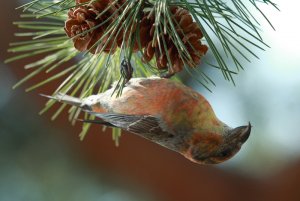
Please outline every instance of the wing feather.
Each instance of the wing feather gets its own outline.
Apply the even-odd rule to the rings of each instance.
[[[106,122],[115,126],[131,132],[145,136],[147,135],[152,138],[151,135],[159,136],[164,135],[168,135],[168,136],[173,134],[170,129],[168,129],[161,119],[160,117],[156,117],[151,115],[129,115],[125,114],[109,113],[101,113],[86,111],[90,114],[94,115],[99,118]]]

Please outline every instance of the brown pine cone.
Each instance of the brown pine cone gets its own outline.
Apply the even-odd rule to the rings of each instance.
[[[142,43],[146,46],[143,53],[143,62],[149,62],[155,55],[158,69],[168,69],[168,74],[174,74],[181,71],[184,65],[183,59],[187,65],[191,67],[194,67],[199,64],[202,56],[208,51],[208,47],[200,42],[203,35],[198,24],[193,21],[192,17],[188,11],[182,8],[178,7],[172,7],[171,9],[173,25],[174,25],[178,35],[185,46],[191,58],[192,59],[183,58],[179,53],[179,51],[175,45],[172,38],[168,33],[160,35],[159,42],[154,35],[154,16],[146,17],[149,15],[145,13],[145,17],[141,20],[141,25],[145,25],[141,29],[141,35],[144,37]],[[169,66],[168,63],[167,55],[168,53],[172,66]],[[164,39],[167,47],[165,52],[163,39]],[[162,51],[160,51],[159,46],[161,47]]]
[[[119,2],[124,4],[123,0],[113,4],[111,0],[97,0],[99,1],[92,2],[85,5],[78,6],[69,10],[68,14],[68,18],[66,22],[64,27],[65,31],[70,38],[73,37],[74,46],[77,50],[82,51],[88,50],[93,54],[99,53],[103,47],[103,52],[110,53],[108,52],[114,53],[116,49],[117,45],[117,41],[121,35],[117,36],[112,36],[109,41],[109,37],[112,35],[107,33],[107,28],[118,16],[121,11],[117,12],[116,11],[120,6]],[[85,33],[82,33],[104,22],[108,18],[110,19],[99,27]],[[76,0],[76,4],[80,4],[90,2],[90,0]],[[99,43],[98,40],[104,35],[102,34],[107,34]],[[96,19],[97,15],[103,12],[106,8],[107,10]],[[94,48],[90,49],[94,44],[98,43]],[[116,35],[117,32],[113,33]]]

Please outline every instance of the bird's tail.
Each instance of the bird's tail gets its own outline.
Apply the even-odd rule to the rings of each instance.
[[[40,95],[47,98],[56,100],[63,103],[68,103],[66,104],[72,105],[78,107],[82,107],[82,103],[81,99],[67,95],[60,93],[57,94],[53,96],[52,96],[41,94]]]

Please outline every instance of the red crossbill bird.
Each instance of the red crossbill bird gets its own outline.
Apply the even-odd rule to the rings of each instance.
[[[114,90],[113,88],[102,93],[81,99],[62,94],[58,94],[52,97],[46,96],[81,108],[85,111],[97,117],[97,120],[85,120],[86,122],[102,124],[108,126],[117,127],[143,137],[181,154],[192,161],[201,164],[214,164],[222,162],[234,156],[240,149],[243,144],[249,137],[251,130],[251,125],[236,127],[238,128],[231,128],[217,118],[212,108],[207,100],[197,92],[190,88],[180,83],[168,79],[160,78],[132,78],[125,86],[121,96],[112,95]]]

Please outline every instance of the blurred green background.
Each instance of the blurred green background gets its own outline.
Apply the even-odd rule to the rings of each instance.
[[[39,116],[38,112],[46,101],[38,95],[39,91],[25,93],[23,88],[12,90],[12,85],[26,73],[22,68],[22,61],[7,65],[2,62],[9,56],[6,52],[9,42],[16,40],[13,36],[16,29],[11,22],[18,19],[18,15],[14,8],[21,3],[13,0],[2,2],[1,23],[2,21],[0,48],[1,48],[0,81],[0,201],[16,201],[20,200],[39,201],[98,200],[103,201],[168,200],[172,201],[181,200],[287,200],[300,201],[300,132],[298,128],[300,121],[300,51],[299,27],[296,22],[300,17],[298,10],[300,3],[292,0],[275,0],[281,11],[279,12],[270,7],[262,7],[276,29],[275,33],[262,19],[262,36],[271,48],[266,51],[256,51],[261,60],[253,59],[251,63],[244,63],[246,69],[236,76],[236,87],[225,81],[220,73],[207,67],[206,72],[212,76],[218,85],[212,88],[213,94],[207,91],[193,81],[186,80],[186,83],[199,91],[208,99],[220,119],[233,127],[247,124],[249,120],[253,126],[252,134],[240,152],[232,159],[222,164],[214,166],[202,166],[192,163],[175,153],[127,133],[123,134],[120,147],[116,148],[108,132],[102,134],[100,128],[94,127],[84,141],[80,143],[78,135],[80,127],[72,127],[67,121],[66,114],[54,122],[50,121],[49,115]],[[40,92],[51,92],[56,86],[51,86]]]
[[[105,170],[99,169],[93,169],[89,166],[84,164],[84,159],[79,150],[75,148],[66,136],[67,130],[53,124],[46,118],[38,116],[38,110],[40,109],[32,99],[33,94],[29,95],[20,90],[11,91],[12,84],[16,81],[15,76],[5,66],[1,66],[0,71],[0,90],[1,94],[0,105],[0,179],[0,201],[16,201],[20,200],[37,201],[51,200],[64,201],[100,200],[107,201],[128,201],[149,200],[147,194],[135,184],[134,192],[130,187],[130,181],[122,184],[121,180],[111,173],[107,175]],[[79,142],[78,133],[75,132],[71,137]]]

